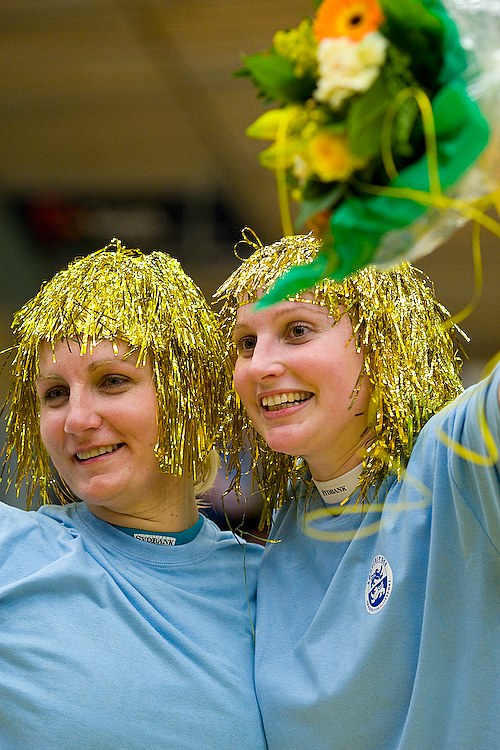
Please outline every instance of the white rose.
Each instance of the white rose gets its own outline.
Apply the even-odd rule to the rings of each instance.
[[[314,96],[318,101],[328,103],[334,110],[340,108],[345,99],[356,93],[365,91],[373,84],[386,58],[387,39],[377,32],[368,34],[359,42],[355,42],[347,37],[331,38],[323,39],[319,44],[317,53],[319,74],[318,83]]]

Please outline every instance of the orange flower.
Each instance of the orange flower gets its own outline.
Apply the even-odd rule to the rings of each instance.
[[[360,41],[365,35],[378,29],[384,19],[377,0],[325,0],[320,6],[314,22],[314,30],[316,38],[320,41],[325,38],[347,37],[354,41]]]
[[[325,210],[317,213],[307,219],[305,223],[305,229],[308,231],[312,231],[315,237],[320,240],[324,238],[329,226],[329,222],[333,211]]]
[[[365,162],[352,154],[348,146],[347,139],[344,135],[337,134],[326,131],[319,131],[311,140],[308,145],[306,157],[312,170],[322,182],[340,181],[348,179],[352,173],[363,166]]]

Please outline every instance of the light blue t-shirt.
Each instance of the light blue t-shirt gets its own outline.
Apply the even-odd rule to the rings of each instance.
[[[270,750],[492,750],[500,747],[500,494],[499,463],[500,425],[498,400],[499,366],[491,379],[470,389],[431,420],[418,437],[403,483],[390,476],[366,513],[352,513],[352,499],[340,516],[325,515],[326,507],[316,491],[306,511],[303,499],[289,501],[278,513],[271,537],[277,542],[268,543],[262,561],[258,585],[256,648],[256,686]]]
[[[134,538],[96,518],[83,503],[63,507],[48,506],[31,513],[0,504],[0,749],[11,750],[179,750],[266,748],[253,682],[253,624],[257,567],[261,557],[261,547],[239,541],[229,532],[222,532],[207,518],[195,539],[180,546],[156,545]]]

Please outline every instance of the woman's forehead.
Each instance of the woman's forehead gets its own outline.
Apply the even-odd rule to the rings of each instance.
[[[67,354],[76,354],[81,356],[98,358],[104,356],[120,358],[135,362],[138,357],[137,347],[133,347],[126,341],[119,339],[102,339],[96,342],[85,341],[72,338],[62,338],[52,343],[42,340],[38,348],[40,362],[46,360],[50,357],[55,362],[59,356]]]
[[[297,314],[301,316],[306,314],[328,316],[330,313],[325,304],[317,301],[311,293],[308,298],[305,297],[298,300],[287,300],[276,303],[268,307],[258,307],[255,302],[240,306],[237,311],[236,318],[236,326],[246,324],[250,324],[254,321],[270,322],[276,322],[287,316]]]

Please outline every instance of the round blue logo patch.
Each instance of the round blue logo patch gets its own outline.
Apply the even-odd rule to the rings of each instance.
[[[377,555],[373,560],[365,589],[365,603],[368,612],[373,614],[381,610],[386,604],[392,590],[393,580],[393,576],[391,567],[387,560],[381,555]]]

